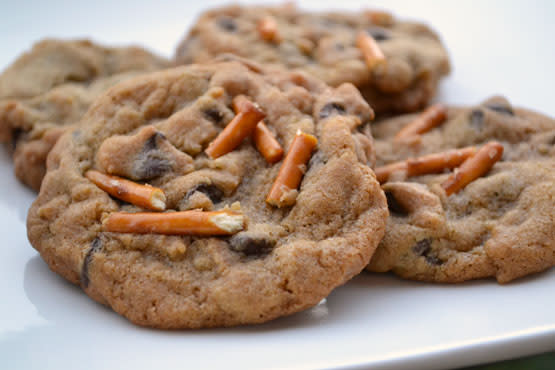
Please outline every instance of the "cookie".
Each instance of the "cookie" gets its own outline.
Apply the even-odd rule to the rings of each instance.
[[[385,235],[368,267],[370,271],[384,272],[391,271],[405,278],[428,281],[453,283],[473,279],[495,277],[499,283],[506,283],[514,279],[555,266],[555,144],[555,120],[529,110],[513,107],[504,97],[493,97],[476,106],[467,108],[456,107],[445,109],[445,118],[439,120],[422,133],[408,136],[399,133],[410,129],[423,116],[409,115],[387,119],[373,125],[376,153],[376,172],[387,197],[390,214]],[[467,164],[478,156],[477,151],[494,160],[501,157],[490,169],[484,168],[478,177],[474,176],[453,190],[453,183],[458,182],[477,167]],[[442,107],[434,107],[426,113],[429,123],[434,111]]]
[[[450,67],[447,53],[437,34],[424,24],[398,20],[388,13],[375,11],[365,11],[357,13],[315,13],[303,12],[290,5],[280,7],[234,6],[208,11],[201,16],[176,50],[177,63],[204,63],[221,54],[231,53],[264,64],[278,65],[288,69],[299,69],[321,79],[332,86],[337,86],[345,82],[353,83],[377,113],[415,111],[424,107],[435,93],[439,80],[449,73]],[[375,50],[383,55],[373,55]],[[372,45],[368,51],[368,41]]]
[[[373,112],[353,85],[345,84],[333,89],[302,73],[283,74],[254,69],[237,62],[178,67],[121,83],[99,98],[85,115],[78,128],[63,135],[48,158],[48,170],[39,194],[28,214],[28,238],[53,270],[79,286],[92,298],[107,305],[136,324],[161,328],[197,328],[259,323],[311,307],[366,266],[384,232],[387,209],[386,198],[367,163],[372,143],[356,129],[372,120]],[[259,141],[257,131],[261,117],[266,125],[266,140]],[[279,162],[272,154],[272,139],[284,153]]]
[[[13,150],[15,175],[24,183],[37,191],[46,170],[45,166],[46,156],[56,141],[69,125],[76,123],[86,111],[91,103],[99,94],[118,82],[138,75],[144,72],[157,70],[168,66],[169,62],[138,47],[129,47],[109,48],[85,40],[67,41],[47,39],[35,44],[31,50],[21,56],[0,75],[0,140]]]

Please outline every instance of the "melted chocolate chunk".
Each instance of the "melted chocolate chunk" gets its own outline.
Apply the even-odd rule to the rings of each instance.
[[[205,117],[211,121],[215,123],[221,123],[223,117],[223,113],[219,110],[217,108],[211,107],[212,108],[208,108],[202,112]]]
[[[378,42],[389,40],[391,36],[389,31],[383,28],[379,27],[372,27],[368,29],[367,28],[367,33]]]
[[[423,256],[430,252],[431,248],[432,241],[430,238],[426,238],[419,241],[412,248],[413,252],[419,256]]]
[[[242,253],[248,256],[258,256],[260,257],[266,255],[271,252],[275,245],[275,241],[269,239],[263,235],[254,234],[250,234],[246,232],[242,232],[237,234],[230,238],[229,243],[232,250],[236,252]]]
[[[164,140],[167,138],[163,134],[159,132],[155,132],[145,143],[143,148],[143,152],[147,152],[158,148],[158,140]]]
[[[430,264],[435,265],[439,265],[443,264],[443,261],[436,256],[431,255],[427,255],[426,257],[425,255],[425,260]]]
[[[484,106],[489,109],[497,112],[503,114],[514,116],[514,112],[511,107],[502,103],[490,103]]]
[[[89,266],[93,258],[93,255],[97,252],[102,248],[102,242],[98,236],[92,241],[91,246],[87,252],[82,265],[80,280],[83,288],[87,288],[90,282],[89,278],[88,273]]]
[[[332,103],[328,103],[323,106],[319,113],[319,118],[322,119],[328,118],[329,116],[336,115],[342,115],[346,113],[346,110],[343,104],[334,102],[330,102]]]
[[[223,191],[216,186],[212,184],[199,184],[188,191],[185,197],[185,199],[189,198],[193,193],[198,191],[203,193],[215,204],[221,202],[224,195]]]
[[[443,261],[438,257],[432,253],[431,245],[432,245],[432,238],[427,238],[419,241],[412,247],[412,251],[419,256],[423,256],[428,264],[439,265],[443,264]]]
[[[21,128],[17,128],[12,131],[12,150],[15,150],[19,141],[24,133],[24,132]]]
[[[469,119],[470,125],[474,127],[475,129],[480,130],[483,128],[484,124],[484,114],[483,110],[475,109],[471,111]]]
[[[409,214],[408,210],[401,205],[397,200],[391,191],[385,191],[385,193],[389,210],[391,215],[393,216],[400,217],[405,217],[409,215]]]
[[[235,32],[237,29],[237,25],[235,21],[231,18],[227,17],[222,17],[217,20],[217,22],[218,26],[224,30],[228,32]]]
[[[161,132],[155,132],[145,143],[142,151],[138,159],[140,164],[136,170],[136,176],[143,180],[147,180],[162,176],[167,172],[171,170],[171,165],[163,153],[158,150],[159,146],[159,140],[166,140],[166,138]]]

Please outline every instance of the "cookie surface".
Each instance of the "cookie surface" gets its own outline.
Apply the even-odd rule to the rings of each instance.
[[[129,47],[109,48],[85,40],[67,41],[48,39],[36,43],[31,50],[20,57],[0,75],[0,140],[14,149],[14,164],[16,176],[24,183],[38,191],[45,169],[46,156],[56,141],[68,126],[78,121],[98,95],[114,84],[144,72],[157,70],[168,66],[168,62],[138,47]]]
[[[503,97],[494,97],[473,108],[449,108],[445,122],[427,132],[408,140],[394,140],[395,135],[404,127],[415,119],[417,115],[402,116],[378,122],[374,126],[377,167],[432,153],[471,146],[481,146],[494,139],[504,146],[503,157],[489,172],[473,181],[457,193],[447,196],[442,184],[449,176],[449,172],[409,177],[404,169],[391,174],[389,180],[382,186],[387,196],[390,213],[385,235],[368,267],[370,271],[391,271],[405,278],[439,282],[459,282],[471,279],[494,277],[501,283],[552,267],[555,263],[555,144],[555,120],[528,110],[514,107]]]
[[[138,324],[162,328],[194,328],[259,323],[311,307],[366,266],[384,232],[387,209],[386,199],[367,163],[371,146],[366,136],[358,133],[357,127],[370,121],[374,114],[353,85],[346,84],[332,90],[319,81],[298,73],[285,75],[252,70],[237,62],[181,67],[156,73],[119,84],[97,100],[84,117],[77,129],[62,136],[48,159],[48,170],[39,195],[28,214],[28,238],[53,270],[82,287],[87,294]],[[145,210],[111,197],[83,175],[91,169],[158,187],[165,191],[167,210],[163,214],[194,209],[208,211],[222,210],[227,206],[246,217],[245,229],[231,236],[209,237],[107,232],[102,223],[116,211],[137,212]],[[235,117],[230,102],[238,95],[247,95],[267,115],[264,121],[287,153],[299,129],[318,138],[317,148],[303,170],[304,176],[291,205],[279,208],[269,205],[265,200],[283,161],[269,165],[247,137],[235,150],[213,160],[203,152]]]
[[[425,106],[435,92],[439,79],[449,73],[450,68],[447,54],[438,37],[431,29],[422,24],[397,20],[388,13],[367,11],[358,13],[310,13],[300,11],[289,5],[281,7],[244,7],[234,6],[208,11],[201,16],[175,52],[178,63],[201,63],[206,62],[223,53],[232,53],[261,63],[279,65],[288,69],[300,69],[319,78],[334,87],[347,81],[354,84],[377,113],[415,111]],[[358,31],[364,31],[375,39],[385,56],[387,63],[372,69],[367,66],[361,52],[356,45]],[[265,40],[261,34],[259,22],[269,18],[274,24],[277,34],[273,39]]]

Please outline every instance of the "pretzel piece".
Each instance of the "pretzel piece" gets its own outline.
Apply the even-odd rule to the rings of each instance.
[[[198,236],[231,235],[243,230],[245,225],[245,217],[240,213],[225,210],[221,211],[213,211],[207,212],[195,210],[179,212],[151,213],[147,212],[141,213],[130,213],[118,212],[110,214],[103,222],[103,227],[105,231],[112,232],[145,234],[149,233],[171,235],[194,235]]]
[[[268,42],[278,43],[282,40],[279,34],[277,22],[273,17],[269,16],[265,16],[259,20],[257,24],[257,29],[262,39]]]
[[[448,196],[461,190],[467,185],[490,170],[496,162],[500,160],[502,156],[504,148],[500,143],[493,141],[487,143],[473,156],[464,161],[461,166],[444,181],[441,185]]]
[[[85,175],[86,177],[101,189],[114,197],[124,201],[149,210],[162,211],[166,209],[166,197],[162,189],[148,185],[143,185],[115,176],[107,175],[95,170],[88,170]]]
[[[282,164],[275,180],[265,201],[274,206],[281,207],[291,205],[295,202],[295,198],[290,196],[291,192],[296,190],[300,184],[305,172],[306,166],[318,142],[316,137],[298,130],[296,135],[292,142],[289,150]]]
[[[374,170],[377,180],[381,183],[387,182],[391,174],[398,171],[406,171],[406,176],[410,177],[436,173],[440,173],[447,169],[452,169],[462,164],[467,159],[475,154],[477,150],[475,147],[466,147],[464,148],[451,150],[443,152],[431,154],[415,158],[410,158],[404,161],[396,162],[385,166],[379,167]]]
[[[400,130],[397,134],[394,139],[398,141],[412,137],[429,131],[435,127],[443,123],[447,118],[447,108],[443,105],[438,103],[429,107],[414,120]]]
[[[272,133],[265,124],[264,121],[260,121],[257,125],[253,133],[253,139],[256,146],[257,150],[261,153],[268,163],[272,164],[278,162],[283,156],[284,151],[279,143]]]
[[[233,106],[238,108],[235,110],[238,112],[232,120],[208,146],[205,151],[210,158],[215,159],[235,149],[242,141],[246,137],[251,135],[259,121],[260,121],[266,116],[256,104],[247,99],[243,99],[239,96],[234,99],[239,99],[238,103],[233,102]]]
[[[369,69],[373,70],[377,65],[385,63],[386,61],[385,57],[381,49],[377,43],[374,38],[364,31],[360,31],[357,35],[356,41],[356,45],[360,50]]]
[[[257,150],[261,153],[268,163],[274,163],[280,160],[283,155],[283,149],[275,137],[262,120],[256,125],[252,136]],[[237,115],[240,112],[241,106],[251,103],[245,95],[238,95],[233,101],[233,108]]]

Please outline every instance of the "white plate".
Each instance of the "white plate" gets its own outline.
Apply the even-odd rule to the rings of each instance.
[[[3,239],[0,248],[0,368],[11,369],[89,369],[124,368],[146,369],[203,368],[367,368],[447,368],[515,357],[555,349],[555,274],[553,270],[501,286],[490,280],[454,285],[435,285],[404,281],[389,275],[364,274],[335,291],[320,305],[308,311],[263,325],[220,330],[163,332],[136,327],[106,308],[95,303],[77,288],[51,272],[27,242],[25,228],[26,211],[35,195],[14,181],[9,155],[0,150],[0,229]],[[440,31],[452,54],[454,72],[442,85],[439,99],[450,103],[473,104],[494,93],[503,93],[514,103],[555,116],[555,104],[553,100],[555,53],[553,46],[555,3],[547,1],[535,3],[499,1],[482,2],[380,1],[376,5],[394,10],[397,14],[427,21]],[[79,4],[70,1],[4,2],[0,3],[0,66],[5,66],[35,40],[45,36],[71,37],[91,36],[100,41],[115,43],[141,42],[149,47],[169,56],[179,37],[201,8],[214,5],[217,1],[189,4],[183,1],[150,4],[130,0],[122,2],[98,1]],[[302,4],[310,8],[338,6],[336,1]],[[362,2],[341,1],[341,7],[357,9]]]

